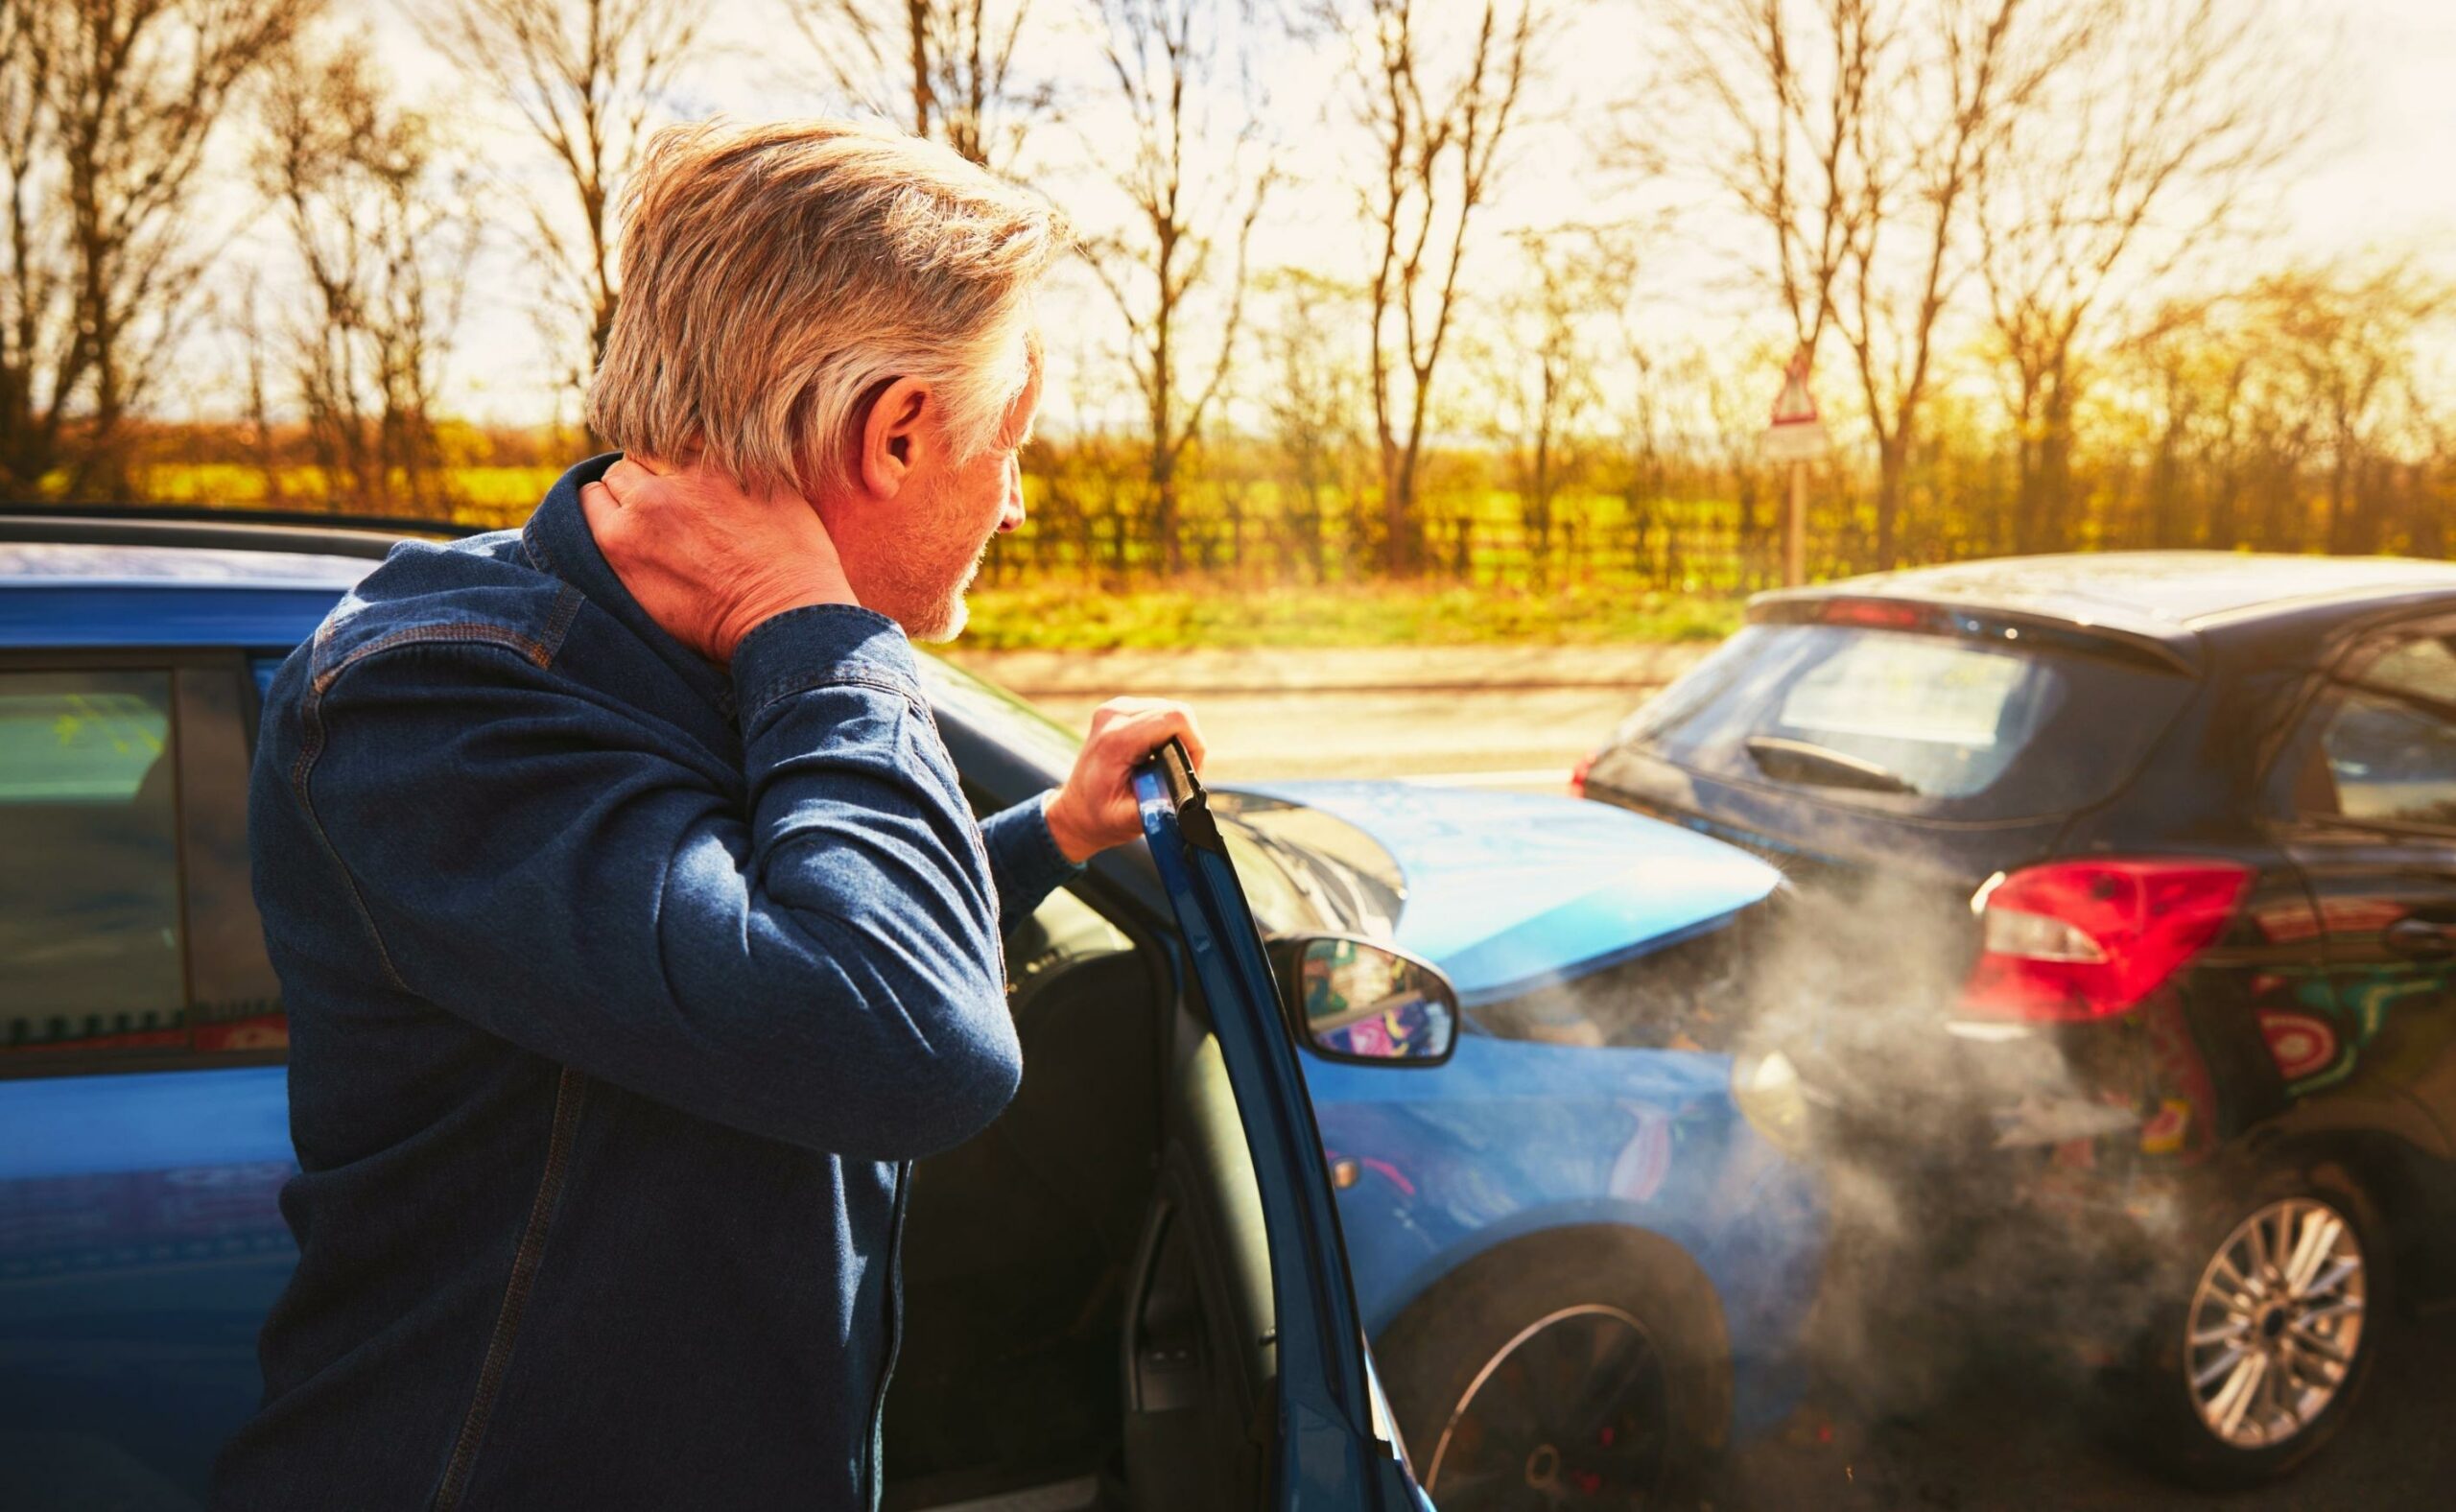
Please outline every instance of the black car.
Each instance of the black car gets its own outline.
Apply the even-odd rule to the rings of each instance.
[[[1887,1275],[1928,1311],[1972,1306],[1991,1327],[2078,1341],[2131,1433],[2189,1479],[2239,1483],[2279,1476],[2321,1447],[2353,1409],[2398,1308],[2456,1292],[2456,565],[2401,560],[2143,554],[2028,558],[1907,571],[1758,597],[1741,632],[1625,721],[1585,769],[1586,795],[1685,823],[1777,859],[1792,881],[1789,927],[1762,965],[1757,1055],[1739,1071],[1759,1122],[1859,1174],[1898,1249],[1930,1268]]]

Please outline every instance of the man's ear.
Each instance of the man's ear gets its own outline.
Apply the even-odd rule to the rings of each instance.
[[[862,426],[859,474],[865,491],[879,498],[894,498],[911,475],[929,439],[924,423],[931,418],[933,397],[926,385],[909,377],[890,381],[871,405]]]

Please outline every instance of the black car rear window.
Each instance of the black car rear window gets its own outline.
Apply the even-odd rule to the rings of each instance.
[[[1766,623],[1748,626],[1624,723],[1618,740],[1699,774],[1811,793],[1820,799],[1888,812],[1980,821],[2040,817],[2086,806],[2112,793],[2184,704],[2195,684],[2183,674],[2117,658],[2020,644],[2018,635],[1980,638],[1844,625]]]

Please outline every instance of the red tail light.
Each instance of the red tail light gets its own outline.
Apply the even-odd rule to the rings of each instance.
[[[2074,861],[2037,866],[1997,878],[1972,900],[1983,929],[1983,952],[1964,990],[1964,1008],[1978,1015],[2036,1021],[2084,1021],[2116,1015],[2136,1006],[2214,939],[2239,904],[2251,879],[2248,866],[2198,858]]]
[[[1601,752],[1592,752],[1580,758],[1574,763],[1569,777],[1568,786],[1570,794],[1574,797],[1583,797],[1587,779],[1593,766]]]
[[[1839,598],[1827,601],[1820,608],[1817,618],[1823,624],[1879,628],[1913,629],[1923,627],[1928,621],[1928,611],[1918,605],[1878,600]]]

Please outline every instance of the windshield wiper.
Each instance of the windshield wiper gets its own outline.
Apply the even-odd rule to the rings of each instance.
[[[1761,735],[1747,737],[1742,744],[1761,771],[1778,780],[1816,786],[1841,787],[1878,792],[1916,795],[1920,790],[1901,775],[1876,763],[1807,742]]]

